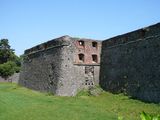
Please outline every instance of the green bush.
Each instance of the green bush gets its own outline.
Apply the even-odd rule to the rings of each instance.
[[[21,62],[23,58],[23,56],[19,57],[16,54],[15,56],[14,49],[11,49],[11,45],[10,47],[8,39],[1,39],[0,42],[0,76],[6,79],[10,76],[14,74],[16,72],[17,74],[20,70],[21,64]]]
[[[0,65],[0,76],[4,77],[5,79],[10,76],[14,74],[15,72],[19,71],[19,69],[16,64],[15,62],[9,61],[8,62],[1,64]]]
[[[98,96],[102,93],[103,93],[102,87],[101,89],[100,86],[91,86],[91,87],[84,89],[80,90],[77,94],[76,96]]]
[[[141,118],[141,120],[160,120],[160,115],[150,115],[144,112],[142,112],[140,116]]]
[[[90,96],[89,90],[85,89],[81,90],[76,94],[77,98],[79,96]]]
[[[141,120],[160,120],[160,115],[151,115],[144,112],[143,111],[140,115]],[[122,116],[118,116],[118,120],[124,120]]]

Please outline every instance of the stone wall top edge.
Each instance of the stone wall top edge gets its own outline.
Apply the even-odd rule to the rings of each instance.
[[[45,50],[52,47],[61,46],[62,44],[62,46],[67,43],[69,42],[70,38],[70,36],[61,36],[63,37],[56,38],[43,43],[35,46],[29,49],[25,50],[24,54],[25,53],[26,54],[30,54],[36,52]]]
[[[84,38],[76,38],[72,37],[72,40],[77,41],[82,41],[80,40],[84,41],[88,42],[86,41],[91,42],[95,42],[93,41],[100,43],[103,41],[101,40],[92,39]]]
[[[84,38],[77,38],[71,37],[67,35],[65,36],[64,36],[50,40],[41,44],[35,46],[29,49],[25,50],[24,54],[31,54],[36,52],[45,50],[52,47],[60,46],[63,45],[61,46],[68,44],[70,44],[70,41],[81,41],[79,40],[88,41],[95,41],[99,43],[101,43],[101,41],[97,40],[90,39]]]
[[[134,41],[138,39],[143,39],[151,36],[155,36],[160,34],[160,23],[159,23],[146,27],[136,30],[120,35],[107,39],[103,41],[102,40],[102,44],[106,47],[109,47],[114,45],[128,43],[126,42]]]

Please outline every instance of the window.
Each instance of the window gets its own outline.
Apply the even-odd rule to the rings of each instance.
[[[44,49],[47,49],[47,44],[45,43],[44,45]]]
[[[84,41],[79,41],[79,45],[82,46],[84,46]]]
[[[78,55],[79,59],[80,62],[84,62],[84,54],[80,54]]]
[[[147,30],[146,32],[146,29],[142,29],[141,32],[141,37],[144,38],[146,34]]]
[[[92,42],[92,47],[97,48],[97,42]]]
[[[94,84],[95,83],[91,80],[85,80],[85,83],[83,85],[89,86],[93,86]]]
[[[98,62],[98,58],[97,55],[92,55],[92,62],[97,63]]]

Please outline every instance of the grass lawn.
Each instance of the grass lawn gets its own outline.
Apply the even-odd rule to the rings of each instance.
[[[128,97],[121,95],[114,95],[110,93],[106,92],[105,92],[101,95],[96,97],[92,96],[84,96],[68,97],[50,96],[49,94],[43,93],[38,92],[27,89],[23,87],[17,86],[16,84],[6,83],[0,83],[0,120],[117,120],[117,116],[122,116],[126,119],[123,120],[139,120],[139,115],[143,110],[147,113],[154,114],[160,114],[160,104],[149,104],[141,102],[137,100],[133,100],[128,98]]]

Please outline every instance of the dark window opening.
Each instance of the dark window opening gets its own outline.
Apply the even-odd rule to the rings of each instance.
[[[92,47],[97,48],[97,42],[92,42]]]
[[[47,44],[44,44],[44,49],[47,49]]]
[[[79,45],[82,46],[84,46],[84,41],[79,41]]]
[[[93,81],[86,80],[84,84],[83,85],[89,86],[93,86],[94,85]]]
[[[36,46],[35,50],[40,50],[40,46]]]
[[[78,57],[79,55],[79,60],[82,62],[84,62],[84,54],[79,54]]]
[[[85,80],[85,85],[88,85],[88,80]]]
[[[141,37],[144,38],[146,34],[147,31],[144,29],[142,29],[141,32]]]
[[[98,62],[98,58],[97,55],[92,55],[92,60],[95,64],[96,63]]]

